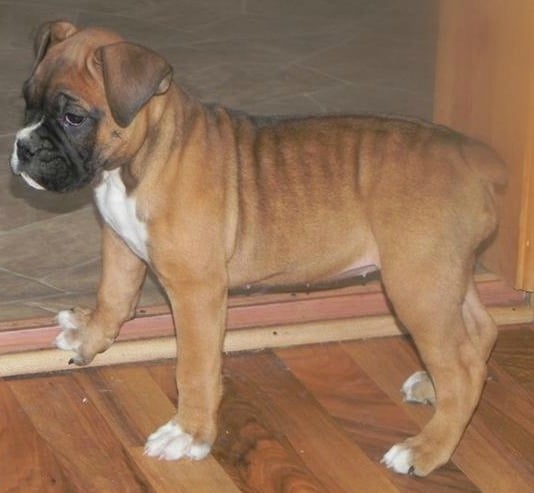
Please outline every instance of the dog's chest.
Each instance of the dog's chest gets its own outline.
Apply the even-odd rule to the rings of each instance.
[[[120,171],[117,169],[110,172],[106,171],[101,184],[95,188],[95,200],[98,208],[104,220],[123,240],[135,254],[144,260],[148,262],[147,241],[147,231],[146,224],[138,219],[136,208],[136,202],[134,197],[128,197],[125,187],[120,177]]]

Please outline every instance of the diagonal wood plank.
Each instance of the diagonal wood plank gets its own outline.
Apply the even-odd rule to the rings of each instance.
[[[225,367],[235,380],[239,379],[245,381],[248,387],[254,390],[254,399],[259,402],[271,429],[276,430],[285,437],[299,454],[304,463],[325,486],[328,492],[367,491],[383,492],[398,491],[382,473],[381,469],[362,452],[346,434],[340,430],[330,417],[318,404],[310,393],[288,372],[286,367],[270,351],[251,355],[235,356],[226,360]]]
[[[176,363],[174,360],[165,360],[146,365],[146,367],[153,380],[154,380],[172,403],[175,408],[177,406],[178,394],[177,390],[175,373]]]
[[[281,491],[295,491],[318,492],[328,491],[325,486],[307,466],[305,462],[289,441],[265,414],[263,398],[258,398],[258,389],[237,376],[227,374],[225,380],[225,396],[220,409],[219,435],[213,454],[244,491],[253,491],[261,493],[277,493]]]
[[[251,386],[238,374],[225,370],[224,381],[224,395],[219,414],[219,434],[213,449],[213,455],[224,468],[241,490],[262,493],[276,493],[283,491],[323,492],[328,490],[307,467],[284,435],[272,427],[272,420],[265,416],[262,398],[258,403],[258,391],[255,386]],[[176,388],[174,382],[174,365],[170,363],[151,365],[149,372],[172,401],[176,399]]]
[[[215,486],[218,493],[233,493],[239,491],[231,479],[212,456],[202,461],[194,462],[185,460],[168,462],[143,456],[144,443],[147,435],[171,418],[175,411],[174,406],[152,378],[146,369],[137,365],[126,365],[119,367],[113,367],[87,370],[76,375],[77,381],[87,394],[89,399],[99,411],[125,449],[132,461],[147,479],[154,490],[158,492],[178,491],[187,493],[192,492],[212,491]]]
[[[129,458],[100,414],[87,398],[86,394],[70,374],[47,376],[43,378],[22,379],[9,381],[8,385],[36,429],[56,457],[73,491],[101,493],[107,491],[141,492],[146,490],[144,478],[138,475]]]
[[[453,457],[454,462],[478,488],[485,492],[491,493],[526,492],[531,491],[530,487],[532,479],[528,465],[509,453],[500,443],[496,443],[491,431],[480,417],[478,412],[474,417]],[[403,406],[406,412],[422,427],[429,419],[433,411],[429,406],[403,404],[399,390],[404,380],[413,372],[421,369],[420,364],[413,348],[406,338],[391,338],[387,339],[362,341],[355,343],[344,343],[343,347],[392,400]]]
[[[534,481],[534,397],[518,383],[494,361],[490,359],[489,368],[489,377],[483,393],[481,401],[473,421],[473,426],[477,427],[494,446],[498,450],[513,463],[515,473],[519,473],[528,480]]]
[[[39,435],[29,419],[22,409],[5,381],[0,380],[0,491],[7,492],[45,493],[73,491],[75,487],[64,475],[61,467],[53,452],[46,442]]]
[[[509,416],[515,421],[530,435],[534,435],[534,395],[526,390],[513,378],[492,358],[489,363],[488,380],[483,393],[483,403],[490,403],[503,415]]]
[[[499,334],[496,345],[492,354],[492,360],[496,362],[508,373],[529,392],[534,396],[534,368],[532,364],[532,360],[534,353],[534,327],[530,324],[502,330]]]
[[[276,353],[288,367],[338,423],[374,462],[378,463],[390,446],[402,440],[408,435],[417,433],[419,428],[397,403],[392,401],[337,343],[277,350]],[[438,493],[456,490],[467,492],[479,491],[457,467],[450,464],[423,480],[393,473],[384,467],[382,472],[402,492]]]

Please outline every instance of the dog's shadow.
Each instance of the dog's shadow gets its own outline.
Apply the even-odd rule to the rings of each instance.
[[[73,212],[86,206],[92,203],[92,191],[90,187],[86,187],[80,190],[67,193],[58,193],[46,191],[38,191],[31,188],[19,177],[13,175],[8,178],[8,191],[14,198],[23,200],[25,204],[34,209],[56,214],[61,214]]]

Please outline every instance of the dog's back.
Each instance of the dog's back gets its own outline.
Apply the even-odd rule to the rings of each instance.
[[[418,224],[450,224],[450,229],[464,224],[475,242],[481,241],[495,228],[496,218],[491,193],[487,195],[488,183],[503,184],[504,168],[495,153],[487,147],[445,127],[415,120],[372,116],[339,116],[254,120],[240,114],[235,121],[239,204],[238,239],[233,261],[241,274],[251,269],[254,281],[280,283],[309,281],[362,264],[379,264],[374,233],[386,222],[394,221],[404,228],[413,228]],[[432,216],[445,215],[443,220],[432,221]],[[254,259],[262,259],[260,269]],[[464,209],[462,218],[458,208]],[[318,258],[317,251],[325,253]]]

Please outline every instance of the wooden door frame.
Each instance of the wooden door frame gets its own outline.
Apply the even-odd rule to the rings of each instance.
[[[490,143],[502,156],[509,168],[509,182],[506,190],[499,195],[500,225],[494,241],[483,257],[485,265],[520,290],[534,291],[534,185],[533,181],[534,139],[534,29],[534,2],[530,0],[515,0],[511,3],[504,0],[441,0],[439,11],[439,27],[436,64],[434,120]]]

